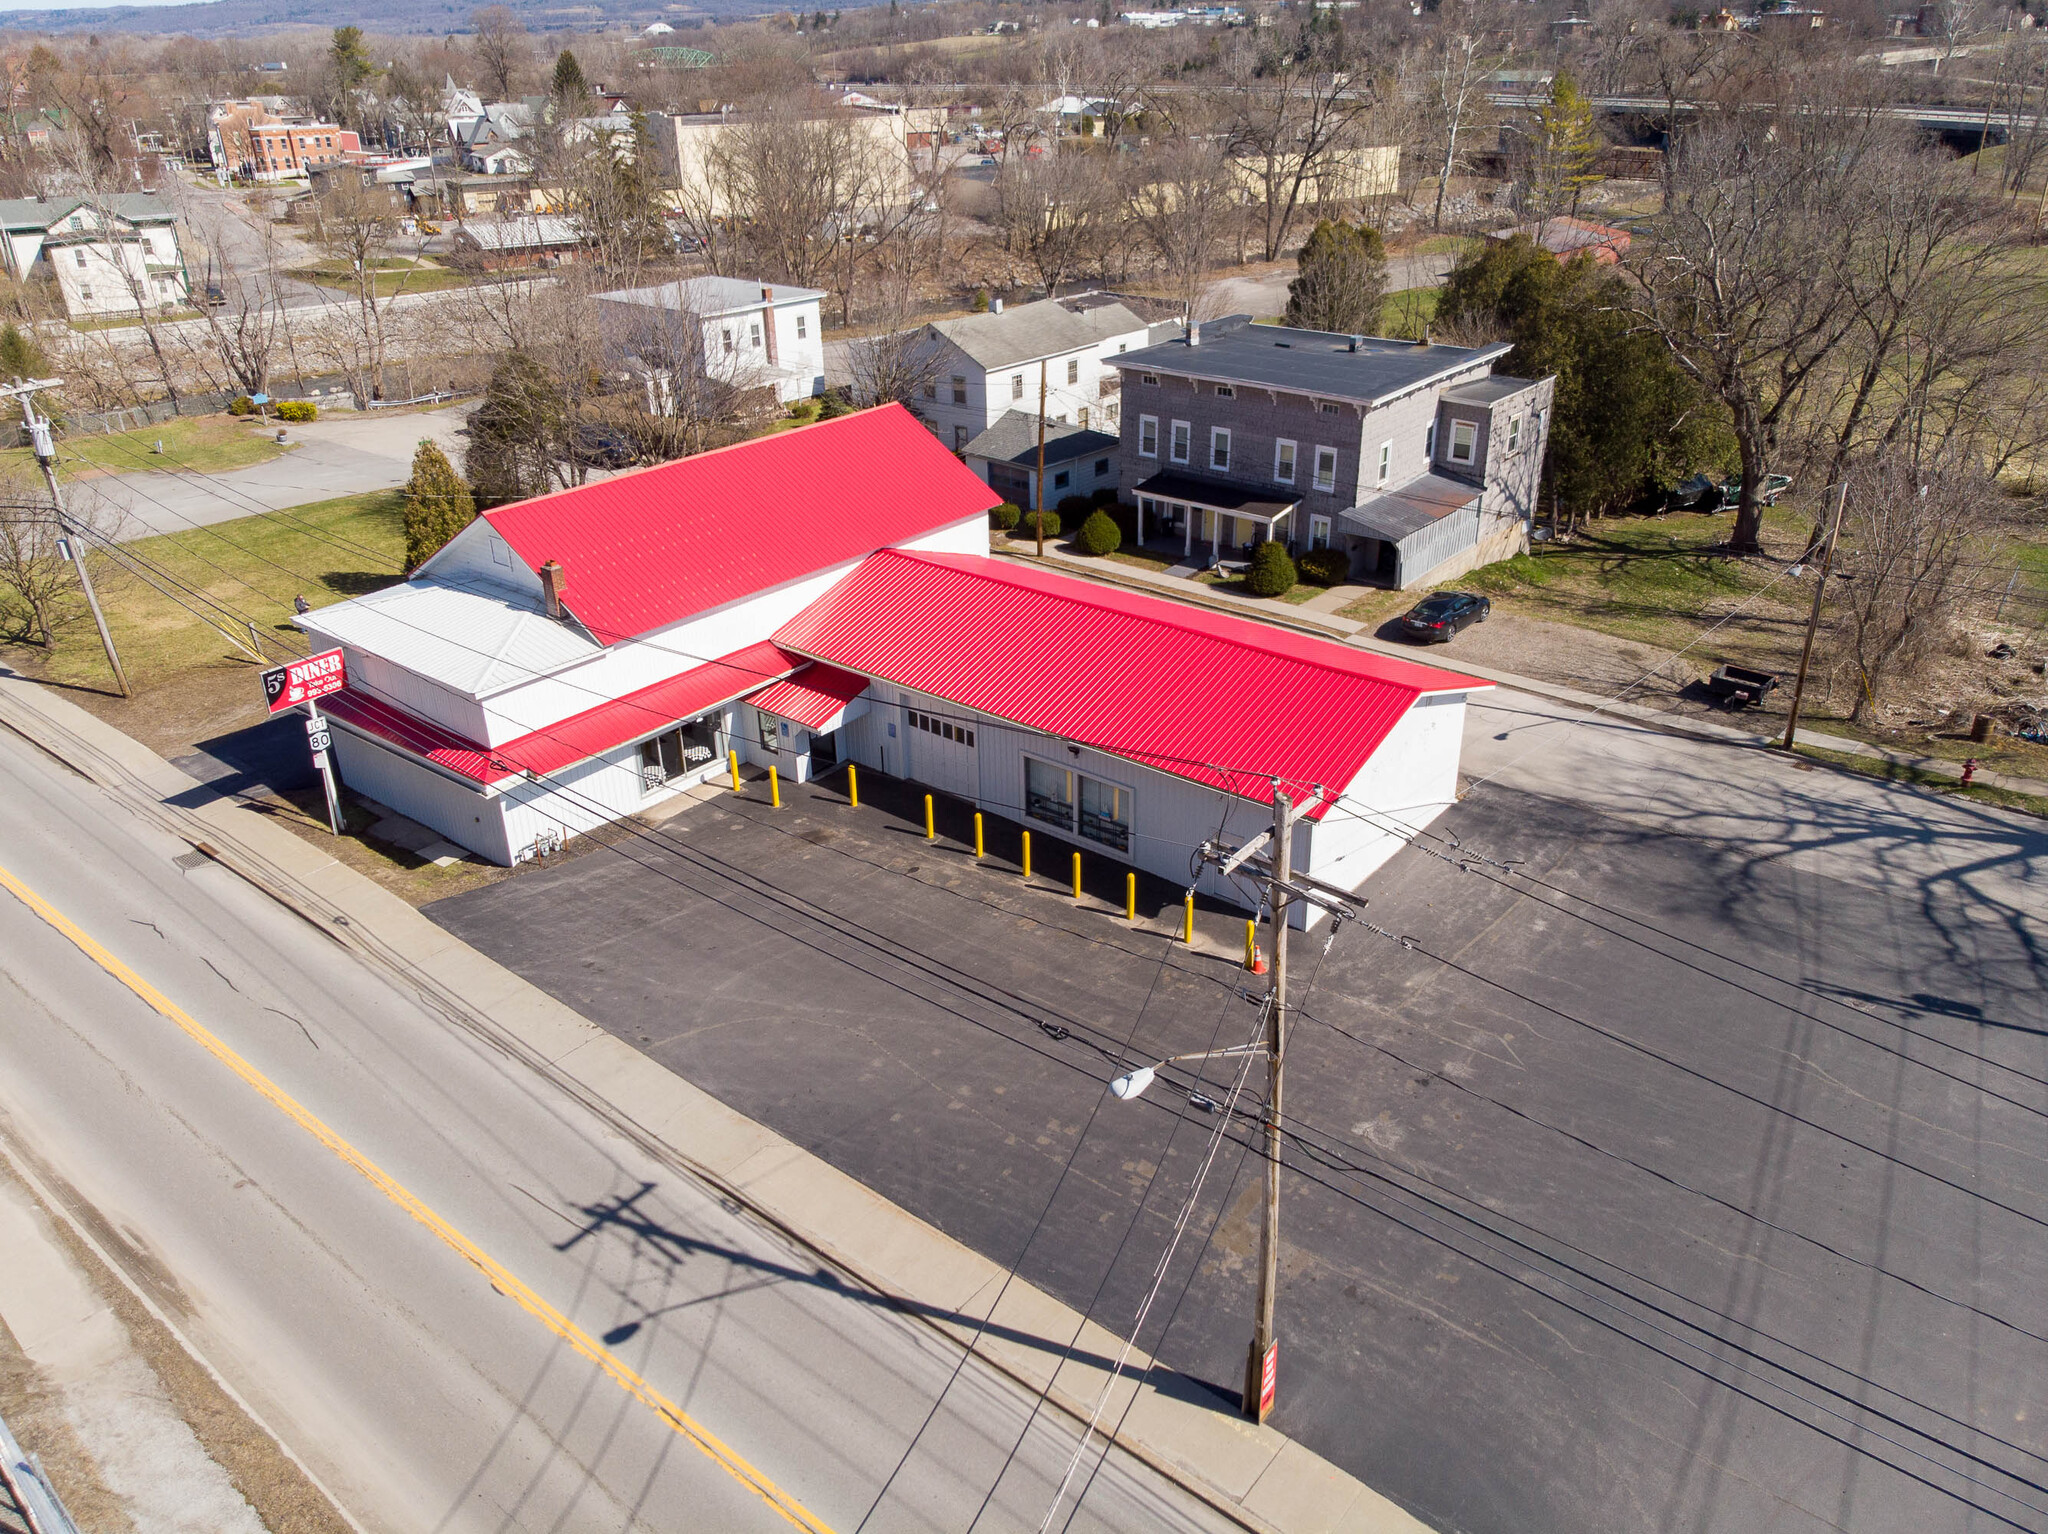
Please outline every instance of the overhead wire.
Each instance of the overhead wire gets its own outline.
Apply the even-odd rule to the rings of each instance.
[[[1426,956],[1435,959],[1439,962],[1448,963],[1449,961],[1441,959],[1439,955],[1429,954],[1428,955],[1427,950],[1422,950],[1425,952]],[[1498,984],[1498,982],[1494,982],[1489,979],[1489,977],[1481,976],[1474,975],[1474,978],[1477,978],[1490,984]],[[255,592],[259,595],[263,595],[259,588],[249,586],[248,590],[249,589]],[[1463,969],[1461,966],[1452,965],[1453,968]],[[2025,1217],[2023,1212],[2017,1211],[2012,1211],[2021,1214],[2023,1218]],[[245,580],[240,584],[249,585]],[[660,839],[665,842],[667,839],[665,838]],[[1473,972],[1467,971],[1463,971],[1469,974]],[[2003,1205],[1999,1205],[1999,1207],[2008,1207]],[[286,573],[294,573],[287,570]],[[1994,1200],[1990,1202],[1996,1203],[1997,1201]],[[1578,1021],[1580,1020],[1574,1019],[1572,1021]],[[1852,1141],[1851,1143],[1861,1143]],[[270,561],[270,563],[275,563],[274,561]],[[1537,1003],[1537,1005],[1542,1005],[1541,1003]],[[1316,1019],[1316,1021],[1321,1021],[1320,1019]],[[1864,1147],[1865,1149],[1869,1149],[1869,1147]],[[1964,1191],[1968,1192],[1969,1190],[1965,1189]],[[280,569],[285,567],[279,566]],[[1915,1170],[1919,1170],[1918,1168],[1914,1168]],[[1992,1516],[1996,1516],[1996,1514],[1992,1514]],[[222,540],[225,541],[232,541],[230,540]],[[545,776],[543,775],[536,775],[539,776]],[[1381,829],[1385,829],[1383,826]],[[1548,1009],[1551,1010],[1556,1010],[1554,1009]],[[1587,1026],[1592,1026],[1591,1024]],[[1905,1164],[1904,1162],[1900,1164]],[[1927,1175],[1932,1175],[1931,1173]]]

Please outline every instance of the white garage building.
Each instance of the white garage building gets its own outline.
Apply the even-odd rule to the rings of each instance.
[[[1465,696],[1486,682],[989,556],[986,523],[992,493],[900,407],[890,406],[485,513],[405,584],[301,616],[301,626],[347,652],[348,689],[327,699],[343,781],[497,863],[513,863],[721,772],[728,749],[799,782],[852,762],[957,796],[1063,844],[1186,884],[1197,845],[1216,835],[1242,839],[1269,825],[1275,779],[1299,805],[1295,869],[1352,889],[1454,800]],[[1208,871],[1204,892],[1243,904],[1244,892]]]

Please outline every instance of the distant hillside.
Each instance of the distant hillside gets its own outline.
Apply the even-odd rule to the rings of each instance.
[[[297,27],[332,27],[338,14],[331,0],[203,0],[190,4],[0,12],[0,29],[41,33],[118,32],[226,37]],[[509,7],[532,31],[583,30],[677,19],[677,7],[655,0],[597,0],[585,5],[546,0],[510,0]],[[373,34],[442,34],[466,31],[470,15],[487,0],[351,0],[345,19]],[[767,0],[690,0],[688,12],[718,20],[783,12],[792,7]],[[877,0],[835,0],[835,9],[854,8]]]

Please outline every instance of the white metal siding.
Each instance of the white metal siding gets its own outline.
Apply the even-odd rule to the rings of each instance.
[[[480,789],[469,789],[435,771],[356,734],[337,722],[331,732],[342,781],[352,791],[378,801],[434,830],[448,840],[503,866],[513,861],[500,801]]]
[[[1321,880],[1354,891],[1391,858],[1411,833],[1429,826],[1454,803],[1465,710],[1463,693],[1419,700],[1387,736],[1332,809],[1313,828],[1306,871]]]

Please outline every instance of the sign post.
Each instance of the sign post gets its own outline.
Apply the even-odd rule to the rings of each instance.
[[[331,833],[341,835],[342,825],[337,778],[331,756],[331,735],[327,719],[319,711],[317,699],[345,688],[346,676],[342,650],[335,648],[265,671],[261,676],[272,715],[303,705],[306,710],[306,730],[314,766],[321,777]]]

